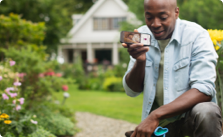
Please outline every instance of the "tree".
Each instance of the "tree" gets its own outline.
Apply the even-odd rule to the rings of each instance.
[[[180,11],[180,16],[183,20],[184,19],[195,22],[207,29],[222,29],[223,27],[223,15],[222,17],[223,9],[223,5],[221,1],[215,0],[204,0],[206,1],[200,0],[180,0],[184,2],[181,3],[183,4],[179,3]]]
[[[0,14],[6,15],[7,16],[11,13],[13,13],[21,15],[22,19],[31,20],[29,21],[36,22],[45,22],[46,28],[45,34],[46,36],[43,42],[43,44],[47,46],[47,52],[49,53],[56,52],[61,38],[66,36],[66,35],[71,28],[72,26],[72,22],[71,15],[75,13],[75,12],[82,13],[86,11],[86,9],[90,7],[93,3],[91,0],[67,0],[65,1],[57,0],[15,0],[5,0],[1,2],[0,7]],[[81,5],[81,3],[85,5],[83,6],[78,6],[76,5]],[[85,3],[82,2],[87,2]]]
[[[180,18],[183,19],[198,23],[199,24],[205,28],[208,29],[222,29],[223,27],[223,19],[222,12],[223,14],[222,2],[217,0],[204,0],[206,1],[200,0],[178,0],[178,5],[180,9]],[[143,22],[143,24],[145,24],[144,11],[144,0],[129,0],[128,7],[129,5],[129,10],[135,14],[137,18]],[[123,25],[126,26],[126,24]]]

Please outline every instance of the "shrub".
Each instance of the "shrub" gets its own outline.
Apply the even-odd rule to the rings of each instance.
[[[57,137],[51,133],[48,131],[47,131],[42,127],[38,127],[36,131],[29,135],[27,136],[30,137]]]
[[[49,131],[53,134],[57,136],[65,135],[69,135],[71,136],[75,134],[74,124],[72,123],[70,119],[65,117],[60,114],[46,114],[39,117],[38,121],[41,126],[48,131]]]
[[[110,78],[105,78],[103,85],[103,89],[105,90],[112,91],[124,91],[124,89],[122,85],[122,78],[120,77],[108,77]]]

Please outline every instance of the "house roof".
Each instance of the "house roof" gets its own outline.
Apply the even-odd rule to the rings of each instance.
[[[73,27],[68,34],[68,36],[71,36],[75,34],[84,24],[87,20],[89,18],[93,15],[96,11],[106,0],[98,0],[86,13],[81,19],[78,23],[78,24]],[[128,6],[121,0],[112,0],[115,1],[122,9],[127,11],[128,10]]]

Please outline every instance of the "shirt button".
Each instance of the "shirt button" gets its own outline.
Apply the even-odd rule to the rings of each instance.
[[[148,103],[151,104],[151,102]]]
[[[152,85],[155,86],[155,84]]]
[[[166,86],[165,90],[169,89],[167,88]]]
[[[168,71],[168,68],[164,69],[167,71]]]

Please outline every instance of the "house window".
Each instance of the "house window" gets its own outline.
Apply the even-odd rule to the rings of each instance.
[[[120,22],[124,21],[127,19],[124,17],[117,17],[115,18],[94,18],[94,23],[93,27],[94,25],[94,30],[115,30],[119,29],[120,25]]]
[[[112,21],[112,29],[119,29],[120,25],[120,22],[122,22],[126,20],[126,18],[122,17],[124,18],[113,18]]]

